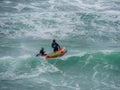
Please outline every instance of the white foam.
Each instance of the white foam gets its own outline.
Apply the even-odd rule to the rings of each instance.
[[[19,58],[21,58],[26,59],[31,57],[31,55],[23,55],[18,57]]]
[[[70,38],[75,36],[86,35],[87,31],[81,28],[79,29],[81,30],[76,30],[76,25],[80,26],[81,27],[85,27],[85,25],[84,21],[81,20],[81,17],[76,15],[77,11],[72,12],[64,11],[57,11],[50,10],[52,11],[46,10],[47,11],[38,12],[40,11],[34,12],[14,14],[7,14],[5,15],[10,17],[8,18],[7,16],[6,18],[1,20],[1,26],[5,27],[6,26],[4,26],[7,20],[12,21],[12,25],[7,27],[10,27],[14,34],[10,34],[10,30],[9,29],[4,32],[11,38],[22,38],[26,37],[29,38],[38,39],[42,38],[43,39],[59,38],[65,39],[70,37]],[[107,16],[106,12],[109,12],[113,14],[115,13],[120,14],[118,11],[110,10],[105,10],[105,13],[103,7],[106,6],[102,4],[105,2],[104,0],[100,1],[97,1],[93,2],[94,0],[92,1],[93,5],[90,3],[84,3],[84,1],[76,0],[64,0],[57,2],[54,0],[48,0],[49,3],[45,2],[45,3],[55,6],[59,5],[58,6],[60,7],[68,5],[69,6],[76,6],[81,9],[82,8],[83,8],[83,12],[82,10],[79,12],[84,13],[91,13],[91,11],[95,11],[93,13],[97,14],[99,16],[98,12],[99,13],[103,13],[106,14],[101,16],[101,17],[98,18],[101,20],[108,20],[113,23],[119,19],[119,17],[115,19],[115,18],[108,16]],[[100,26],[93,21],[92,19],[91,24],[94,27],[101,27],[97,30],[99,36],[102,36],[106,29],[110,29],[108,30],[116,32],[113,27]],[[15,8],[19,10],[20,11],[24,8],[29,8],[36,9],[39,7],[37,7],[40,3],[36,4],[38,3],[23,4],[19,3],[18,4]],[[98,19],[97,15],[95,18],[96,22]],[[93,37],[92,39],[93,43],[95,41]],[[72,21],[72,18],[74,19],[76,20]],[[101,9],[100,11],[99,12],[100,7]],[[102,9],[101,7],[103,5]],[[91,34],[94,35],[94,33]],[[90,1],[85,1],[88,2]],[[20,27],[19,25],[20,22]],[[17,28],[18,30],[15,29]],[[22,26],[23,24],[23,28]],[[115,41],[114,39],[113,41]],[[107,1],[106,2],[107,4]],[[104,11],[101,11],[102,10]],[[106,31],[107,32],[109,31]],[[109,32],[110,33],[112,32]]]
[[[14,58],[10,56],[4,56],[0,58],[0,60],[12,59]]]
[[[4,2],[7,4],[10,4],[12,2],[10,1],[5,0]]]

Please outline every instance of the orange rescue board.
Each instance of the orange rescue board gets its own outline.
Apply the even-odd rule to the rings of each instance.
[[[46,59],[49,58],[54,58],[59,57],[64,55],[67,51],[65,48],[66,47],[61,47],[58,51],[50,53],[44,56]]]

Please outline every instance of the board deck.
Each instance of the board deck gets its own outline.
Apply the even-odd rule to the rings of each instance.
[[[46,59],[49,58],[54,58],[59,57],[64,55],[67,51],[65,48],[66,47],[61,47],[58,51],[50,53],[44,56]]]

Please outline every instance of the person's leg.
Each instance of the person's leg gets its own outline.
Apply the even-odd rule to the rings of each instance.
[[[54,48],[54,53],[56,50],[56,48]]]

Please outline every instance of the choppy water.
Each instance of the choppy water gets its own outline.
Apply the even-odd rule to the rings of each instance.
[[[120,0],[0,0],[0,90],[120,90]],[[64,46],[68,49],[68,53],[61,58],[46,60],[40,57],[34,57],[39,51],[41,47],[44,47],[47,53],[52,51],[51,45],[51,41],[54,37],[60,45]]]

